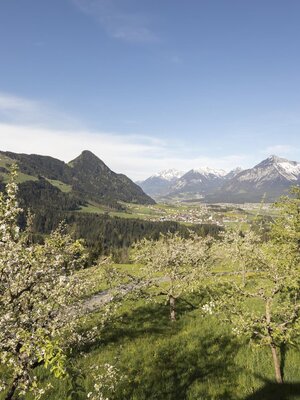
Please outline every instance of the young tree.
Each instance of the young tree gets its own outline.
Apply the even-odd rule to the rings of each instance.
[[[288,247],[290,252],[294,255],[296,262],[299,262],[300,258],[300,186],[293,186],[290,192],[292,196],[285,196],[281,198],[281,200],[274,205],[280,212],[279,216],[275,221],[272,227],[271,234],[274,242]]]
[[[240,224],[225,231],[222,235],[222,244],[216,243],[215,249],[217,254],[226,262],[226,255],[229,255],[230,261],[230,265],[234,270],[237,275],[241,277],[241,285],[244,286],[246,285],[247,276],[257,261],[258,257],[257,250],[258,252],[258,245],[261,241],[260,235],[251,230],[242,231]]]
[[[235,274],[225,285],[223,277],[224,290],[222,295],[218,299],[215,304],[219,311],[225,312],[228,319],[233,323],[235,333],[247,336],[260,345],[268,345],[271,351],[276,380],[279,384],[283,382],[283,375],[280,366],[279,350],[281,346],[292,342],[300,332],[300,265],[299,261],[300,209],[300,188],[293,189],[294,198],[286,197],[276,204],[280,211],[280,215],[271,227],[271,239],[267,242],[258,243],[259,238],[245,233],[241,247],[235,247],[236,234],[232,234],[232,249],[228,245],[230,237],[230,232],[226,240],[227,257],[232,260],[232,265],[238,267],[238,273],[246,269],[251,270],[246,281],[238,279]],[[240,262],[235,263],[238,257]]]
[[[149,286],[159,286],[162,282],[163,285],[160,289],[159,294],[165,296],[170,306],[170,320],[176,321],[176,300],[181,297],[184,293],[193,291],[198,286],[200,281],[208,274],[209,270],[210,250],[213,238],[209,237],[204,238],[193,234],[188,238],[183,238],[176,234],[169,233],[165,235],[161,235],[159,241],[144,239],[135,246],[135,261],[144,265],[144,269],[145,275],[149,281]]]
[[[35,398],[39,398],[44,390],[39,388],[34,370],[39,365],[43,365],[51,371],[57,378],[64,374],[64,355],[62,346],[65,330],[71,328],[74,315],[69,315],[68,308],[80,294],[81,287],[74,273],[82,264],[84,260],[83,245],[78,241],[73,241],[69,235],[65,233],[62,225],[46,239],[44,245],[32,244],[27,233],[20,233],[17,223],[17,219],[20,212],[17,201],[16,168],[11,172],[11,179],[6,188],[6,195],[0,193],[0,369],[4,371],[2,380],[1,389],[5,391],[5,399],[9,400],[16,396],[21,396],[29,391],[33,392]]]

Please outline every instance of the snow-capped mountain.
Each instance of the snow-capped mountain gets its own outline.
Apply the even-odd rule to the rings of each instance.
[[[198,168],[195,168],[191,170],[192,172],[200,174],[206,177],[216,178],[216,177],[220,178],[226,176],[227,172],[225,170],[219,169],[215,169],[207,167],[202,167]]]
[[[184,175],[184,172],[176,170],[177,169],[169,169],[162,171],[153,175],[149,178],[147,179],[156,178],[160,178],[162,179],[170,182],[175,180],[179,178],[183,175]]]
[[[170,190],[172,184],[178,180],[184,173],[175,169],[168,169],[163,171],[162,171],[151,176],[144,181],[136,182],[145,192],[154,197],[166,195]]]
[[[204,195],[211,192],[218,188],[223,180],[227,173],[223,170],[219,170],[206,167],[202,168],[196,168],[189,171],[176,181],[170,188],[170,194],[174,195],[182,193],[188,193],[192,195],[194,193],[198,195]]]
[[[219,202],[257,202],[261,201],[262,197],[266,195],[266,201],[274,201],[282,194],[286,193],[291,185],[300,184],[300,163],[282,158],[273,155],[251,168],[243,170],[239,167],[227,173],[226,171],[205,167],[192,169],[184,174],[174,170],[168,170],[154,175],[143,182],[138,183],[146,193],[157,198],[161,196],[172,198],[181,198],[188,199],[199,198],[204,198],[204,201]]]
[[[265,180],[271,180],[275,177],[280,177],[285,179],[289,181],[296,181],[299,179],[300,171],[300,163],[294,161],[290,161],[286,159],[278,157],[279,156],[272,155],[257,165],[252,169],[252,175],[245,174],[244,179],[252,179],[253,175],[257,175],[253,178],[257,181],[263,182]]]
[[[215,200],[226,201],[260,201],[264,195],[266,197],[266,201],[275,201],[281,194],[286,193],[291,185],[300,183],[300,163],[282,158],[273,155],[264,160],[252,168],[242,171],[232,178],[226,181],[218,191],[214,194]]]

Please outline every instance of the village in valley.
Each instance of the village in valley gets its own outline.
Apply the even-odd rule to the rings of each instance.
[[[126,212],[138,218],[141,218],[153,221],[173,221],[189,225],[190,224],[209,224],[223,226],[238,223],[245,224],[249,222],[258,215],[265,216],[273,216],[276,212],[272,204],[266,203],[252,203],[236,204],[230,203],[208,204],[196,202],[185,203],[181,202],[177,202],[175,203],[162,203],[154,205],[144,206],[136,206],[132,205],[128,206]]]

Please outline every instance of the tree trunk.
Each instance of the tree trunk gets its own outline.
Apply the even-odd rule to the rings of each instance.
[[[175,302],[176,298],[171,295],[169,297],[170,313],[170,318],[173,323],[176,319],[176,313]]]
[[[282,384],[283,380],[280,367],[280,363],[276,347],[273,340],[271,326],[270,328],[271,318],[271,299],[267,299],[266,304],[266,323],[267,321],[269,337],[271,341],[270,345],[272,354],[273,362],[275,372],[276,382]]]
[[[244,265],[243,264],[242,273],[242,287],[244,288],[246,285],[246,270]]]
[[[280,346],[280,350],[279,348],[280,354],[280,369],[282,377],[283,382],[284,380],[284,371],[286,359],[287,346],[285,342],[283,342]]]
[[[18,381],[19,383],[20,376],[16,376],[9,390],[6,395],[5,399],[3,400],[12,400],[16,390],[18,386]]]
[[[270,345],[271,349],[272,355],[275,372],[275,375],[277,383],[282,384],[283,382],[282,373],[281,373],[279,357],[278,356],[276,347],[273,343]]]

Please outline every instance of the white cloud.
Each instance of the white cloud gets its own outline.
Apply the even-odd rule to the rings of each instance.
[[[83,124],[79,120],[63,112],[57,110],[48,104],[18,96],[13,95],[6,93],[0,92],[0,121],[8,123],[19,124],[27,124],[40,126],[45,124],[47,127],[58,128],[62,127],[65,129],[72,128],[75,126],[79,127]]]
[[[84,13],[91,16],[97,20],[108,35],[116,39],[136,43],[140,43],[155,42],[159,40],[158,38],[149,27],[149,22],[145,15],[135,12],[124,11],[120,5],[121,3],[124,8],[124,3],[116,1],[109,0],[71,0],[77,7],[80,10]]]
[[[216,156],[210,157],[195,153],[195,146],[178,140],[163,140],[153,136],[141,134],[123,134],[111,132],[92,131],[82,127],[82,124],[68,115],[62,114],[42,103],[11,95],[0,93],[0,150],[24,153],[32,153],[52,156],[68,162],[77,156],[84,150],[90,150],[105,162],[114,171],[125,174],[135,180],[143,179],[159,171],[170,168],[175,168],[185,171],[196,167],[207,166],[229,170],[239,165],[243,167],[251,165],[253,160],[243,155],[231,155],[220,157]],[[55,126],[58,122],[60,126]]]
[[[177,144],[142,135],[124,135],[101,132],[79,131],[72,132],[64,130],[56,130],[27,125],[19,125],[0,123],[0,130],[1,150],[8,151],[49,155],[67,161],[73,159],[86,149],[91,151],[104,161],[113,170],[127,175],[134,180],[143,179],[158,171],[172,167],[186,171],[192,168],[207,165],[228,170],[245,162],[246,158],[238,155],[219,157],[188,157],[188,152],[182,153],[182,146]]]
[[[280,155],[288,155],[294,153],[296,149],[289,145],[280,144],[276,145],[270,146],[263,150],[262,153],[268,155],[273,155],[271,154]]]
[[[18,113],[29,113],[27,112],[33,113],[37,108],[37,104],[33,101],[19,97],[4,93],[0,93],[0,112],[5,113],[17,112]]]

